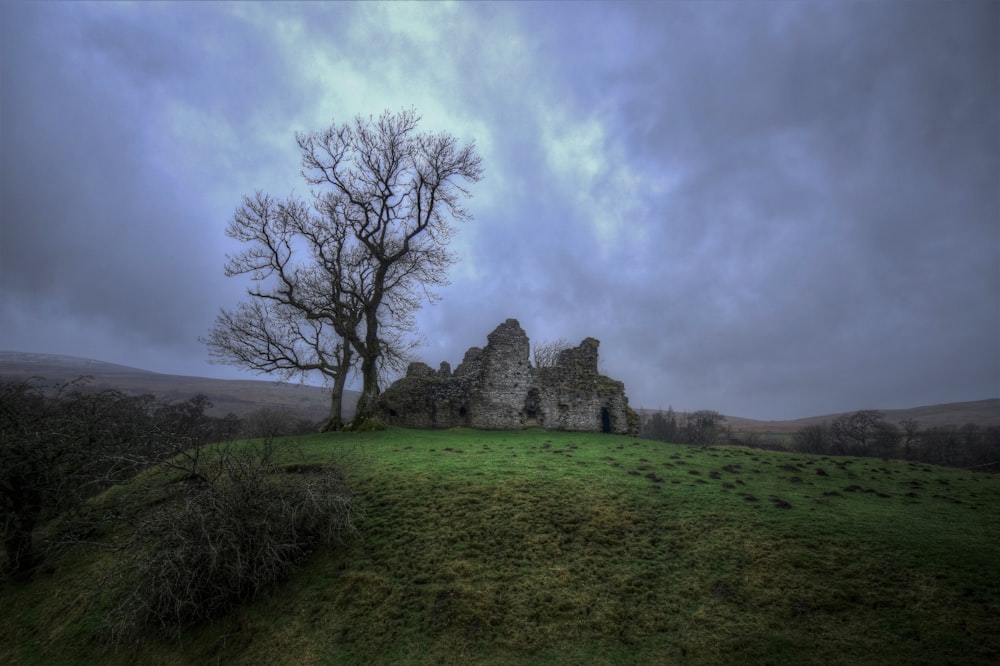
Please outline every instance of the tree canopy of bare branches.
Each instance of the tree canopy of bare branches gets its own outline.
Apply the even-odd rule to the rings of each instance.
[[[447,270],[456,257],[445,248],[454,231],[453,222],[472,218],[461,202],[470,195],[464,184],[482,178],[482,162],[472,143],[462,146],[448,133],[418,133],[419,117],[413,109],[395,113],[385,112],[378,119],[358,117],[351,122],[295,137],[302,152],[303,176],[312,189],[310,205],[292,197],[280,201],[260,192],[244,198],[226,232],[248,247],[228,259],[227,274],[248,276],[255,285],[247,290],[251,300],[220,314],[206,342],[214,360],[288,377],[319,371],[332,383],[331,423],[339,423],[343,388],[352,368],[359,362],[363,385],[356,415],[361,419],[371,414],[379,394],[379,373],[406,362],[414,311],[434,296],[431,288],[447,284]]]
[[[211,405],[203,395],[180,403],[157,404],[151,396],[129,396],[115,389],[89,390],[85,377],[75,381],[49,391],[30,381],[0,380],[0,535],[3,541],[5,563],[0,564],[0,580],[6,572],[17,577],[28,577],[44,555],[44,551],[59,544],[47,544],[40,550],[34,540],[35,528],[59,515],[65,516],[80,507],[87,498],[157,462],[198,449],[204,442],[224,438],[224,420],[212,419],[203,412]]]
[[[554,367],[561,352],[572,347],[567,339],[561,338],[555,340],[542,342],[534,346],[533,356],[535,367]]]

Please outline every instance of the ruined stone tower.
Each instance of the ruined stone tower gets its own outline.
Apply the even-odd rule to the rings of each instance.
[[[562,350],[553,367],[533,368],[529,360],[530,346],[528,338],[516,319],[508,319],[489,334],[486,348],[471,347],[453,373],[447,363],[442,363],[438,371],[423,363],[411,363],[406,376],[387,388],[380,398],[379,408],[382,418],[389,423],[413,428],[443,428],[460,426],[488,429],[516,429],[533,426],[556,430],[587,431],[627,434],[632,428],[623,384],[598,373],[598,340],[588,337],[577,348]]]

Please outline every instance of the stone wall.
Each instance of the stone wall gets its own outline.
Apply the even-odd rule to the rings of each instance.
[[[417,428],[444,428],[461,426],[488,429],[515,429],[534,426],[556,430],[609,432],[627,434],[636,427],[630,420],[624,384],[598,374],[598,340],[588,337],[577,348],[562,350],[553,367],[533,368],[529,359],[531,343],[516,319],[508,319],[489,334],[486,348],[471,347],[454,371],[444,362],[437,371],[423,363],[411,363],[406,376],[387,388],[380,398],[379,408],[382,418],[391,424]]]

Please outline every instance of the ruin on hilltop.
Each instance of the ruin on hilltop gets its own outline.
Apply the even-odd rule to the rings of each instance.
[[[629,434],[637,431],[637,419],[628,404],[623,383],[598,374],[598,339],[586,338],[578,347],[562,350],[552,367],[532,367],[529,360],[530,346],[528,337],[516,319],[508,319],[489,334],[486,348],[471,347],[453,373],[447,362],[442,362],[438,371],[421,362],[411,363],[405,376],[388,387],[379,399],[379,415],[388,423],[405,427],[429,429],[461,426],[486,429],[517,429],[531,427],[558,430]]]

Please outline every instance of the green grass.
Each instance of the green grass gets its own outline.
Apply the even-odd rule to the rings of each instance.
[[[0,663],[473,664],[859,663],[864,664],[996,663],[1000,658],[1000,478],[904,462],[799,455],[734,448],[697,449],[617,436],[554,432],[412,431],[392,429],[383,432],[303,436],[287,462],[347,461],[366,511],[349,545],[317,554],[289,581],[214,624],[188,631],[179,643],[154,639],[113,652],[99,639],[105,598],[94,588],[109,563],[96,551],[67,552],[31,583],[0,592]]]

